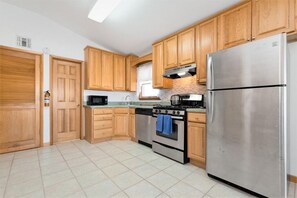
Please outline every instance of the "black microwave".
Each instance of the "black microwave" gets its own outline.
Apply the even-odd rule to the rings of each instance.
[[[101,96],[95,95],[92,95],[88,96],[87,106],[88,105],[107,105],[108,103],[108,96]]]

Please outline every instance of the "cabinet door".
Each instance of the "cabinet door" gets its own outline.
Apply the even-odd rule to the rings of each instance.
[[[217,50],[217,18],[214,18],[198,25],[196,28],[196,53],[197,69],[197,73],[196,78],[197,76],[197,81],[201,84],[205,84],[206,82],[206,70],[207,54],[214,52]]]
[[[114,135],[117,136],[128,136],[128,128],[129,114],[115,114],[114,117]]]
[[[102,84],[102,90],[113,90],[113,54],[108,52],[102,51],[102,72],[101,76]]]
[[[171,79],[167,79],[163,77],[164,70],[163,59],[163,42],[161,42],[154,45],[153,46],[153,56],[152,67],[153,87],[156,88],[172,88],[172,81]]]
[[[178,44],[177,39],[178,41],[177,35],[174,36],[164,41],[164,65],[165,69],[173,68],[178,66],[178,59],[177,46]]]
[[[195,62],[195,30],[196,29],[192,28],[179,34],[178,35],[178,59],[179,65],[183,65],[193,63]]]
[[[114,55],[114,78],[113,76],[114,82],[114,90],[124,91],[125,89],[125,57],[120,55]]]
[[[198,123],[188,122],[188,157],[192,159],[197,160],[203,163],[205,163],[205,145],[206,147],[205,140],[205,124]]]
[[[90,48],[86,48],[88,49],[85,49],[85,53],[86,73],[86,80],[87,84],[86,85],[87,89],[100,89],[101,87],[101,51],[99,50],[94,49]]]
[[[275,34],[285,32],[289,32],[294,31],[294,0],[252,0],[253,18],[252,25],[253,39],[269,36]]]
[[[126,57],[126,81],[125,85],[126,87],[126,91],[133,91],[135,92],[137,88],[137,68],[136,66],[132,66],[132,61],[136,60],[138,57],[134,55],[128,55],[130,56]]]
[[[218,29],[219,33],[218,35],[218,39],[219,49],[222,49],[248,42],[251,40],[251,2],[242,5],[224,13],[219,16]]]
[[[135,131],[135,114],[130,114],[129,117],[129,135],[133,140],[136,136]]]

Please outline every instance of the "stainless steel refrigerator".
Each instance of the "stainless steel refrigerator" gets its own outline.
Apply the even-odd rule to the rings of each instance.
[[[287,197],[287,170],[286,166],[287,162],[286,154],[287,136],[286,122],[287,118],[286,110],[287,98],[286,88],[287,82],[287,74],[286,51],[287,43],[285,34],[278,35],[252,42],[228,49],[222,50],[208,55],[207,70],[207,154],[206,169],[208,174],[262,195],[270,197]]]

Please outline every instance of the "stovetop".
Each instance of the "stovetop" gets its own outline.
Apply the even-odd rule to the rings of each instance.
[[[189,106],[185,105],[179,106],[173,106],[161,105],[157,105],[159,106],[154,106],[153,109],[161,109],[176,110],[185,110],[191,108],[195,108],[204,109],[204,107],[200,106]]]

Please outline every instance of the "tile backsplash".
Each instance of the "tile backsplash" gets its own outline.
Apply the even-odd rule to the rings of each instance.
[[[170,100],[170,96],[174,94],[194,93],[203,94],[206,92],[206,86],[200,85],[198,85],[196,80],[196,76],[192,76],[194,77],[188,77],[184,78],[176,79],[173,80],[173,88],[171,89],[161,89],[159,93],[159,98],[160,96],[161,100]]]
[[[193,93],[204,94],[206,91],[206,86],[200,85],[198,85],[196,80],[196,76],[192,76],[194,77],[188,77],[184,78],[176,79],[173,80],[173,88],[171,89],[160,89],[159,92],[158,96],[164,101],[169,101],[171,95],[176,94]],[[145,81],[152,80],[152,62],[141,65],[137,70],[138,81],[137,85],[138,85],[137,95],[137,99],[139,94],[141,81]]]

